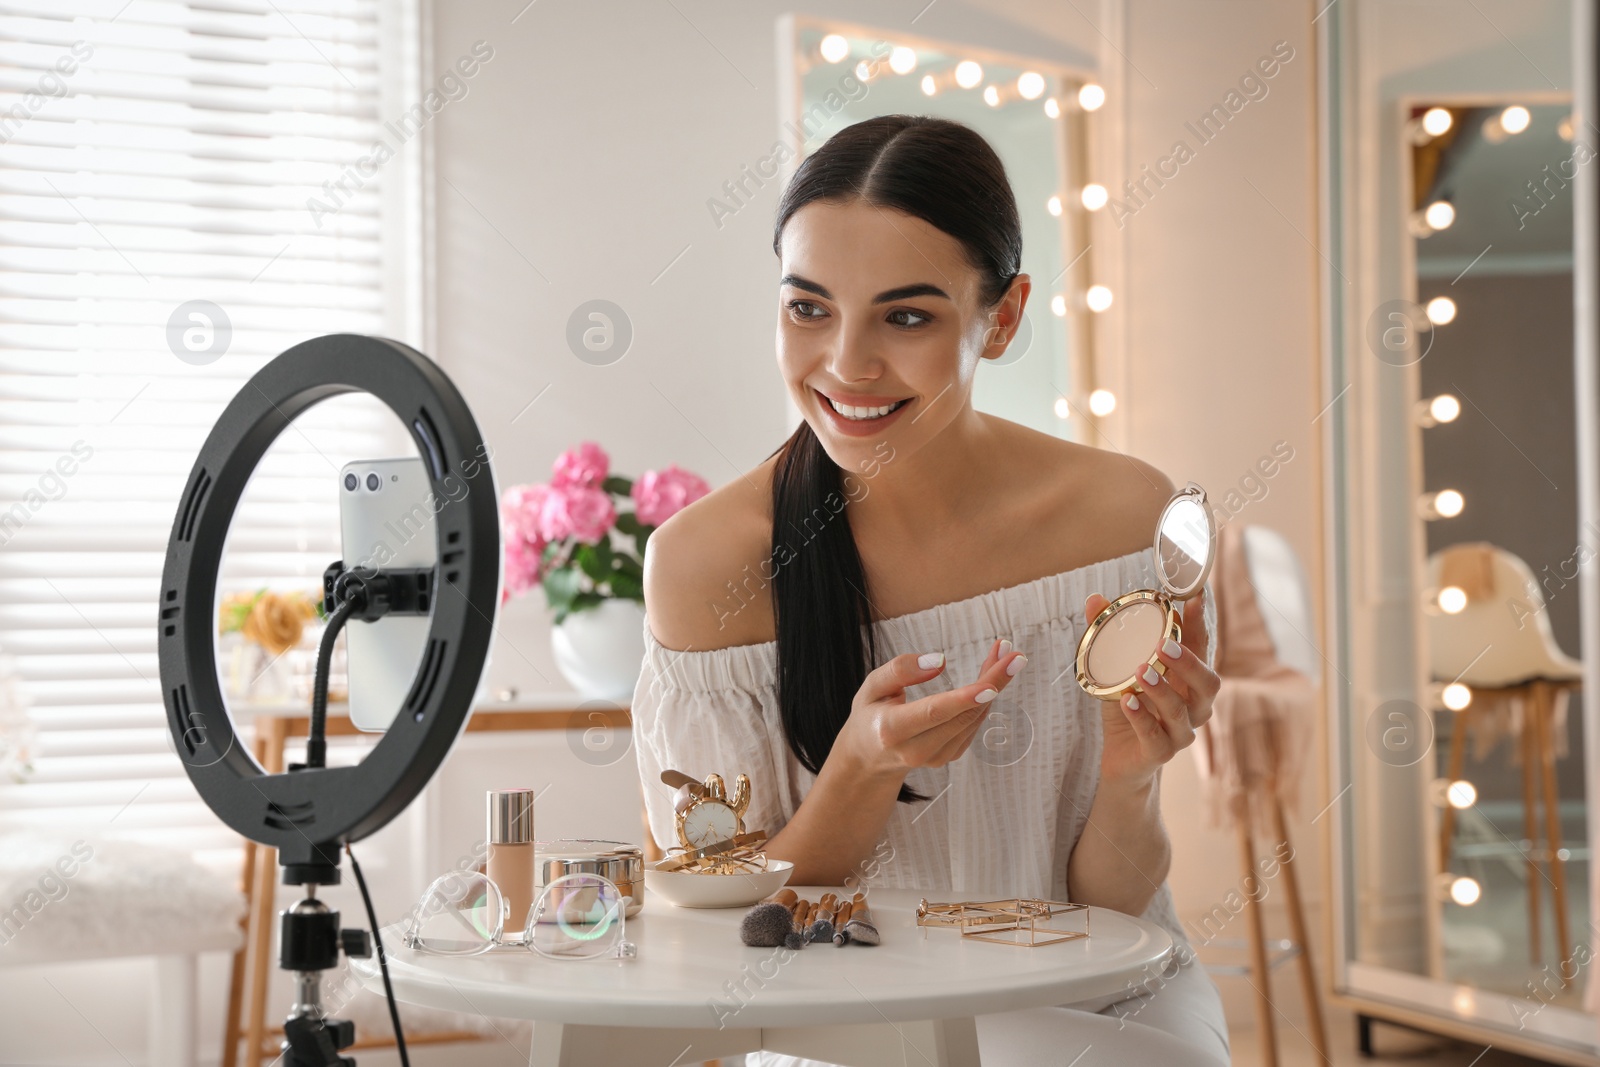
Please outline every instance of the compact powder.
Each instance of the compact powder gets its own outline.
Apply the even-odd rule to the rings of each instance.
[[[1159,604],[1146,600],[1132,602],[1115,613],[1098,632],[1089,650],[1087,661],[1087,674],[1096,685],[1106,686],[1119,684],[1133,677],[1157,650],[1164,630],[1166,612]]]

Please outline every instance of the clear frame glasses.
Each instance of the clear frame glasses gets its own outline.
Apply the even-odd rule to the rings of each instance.
[[[630,959],[637,956],[637,947],[625,937],[626,908],[630,900],[609,879],[594,873],[571,873],[554,879],[540,891],[518,936],[508,936],[506,928],[510,905],[496,883],[483,873],[456,871],[438,877],[422,895],[408,922],[403,941],[408,948],[433,955],[472,956],[497,948],[527,948],[547,958],[564,960],[605,958]]]

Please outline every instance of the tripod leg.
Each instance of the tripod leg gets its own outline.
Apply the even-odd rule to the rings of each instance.
[[[1243,872],[1248,883],[1257,885],[1257,893],[1253,897],[1247,894],[1248,927],[1252,957],[1251,967],[1256,988],[1261,1050],[1263,1067],[1278,1067],[1278,1051],[1275,1032],[1275,1022],[1270,994],[1270,971],[1265,940],[1264,920],[1259,888],[1260,875],[1256,868],[1249,801],[1247,796],[1241,804],[1237,819]]]
[[[1525,693],[1522,708],[1522,729],[1520,741],[1524,800],[1524,831],[1528,844],[1526,859],[1526,874],[1528,901],[1531,963],[1539,965],[1542,959],[1542,938],[1540,914],[1540,886],[1544,878],[1537,859],[1537,798],[1535,778],[1537,773],[1537,746],[1534,732],[1537,715],[1531,693]]]
[[[1286,892],[1292,935],[1300,947],[1298,963],[1311,1030],[1312,1045],[1320,1057],[1327,1058],[1327,1043],[1321,1002],[1318,994],[1310,940],[1293,860],[1293,849],[1290,843],[1281,800],[1274,794],[1270,800],[1276,836],[1287,846],[1287,854],[1280,866]]]
[[[1572,947],[1568,923],[1564,863],[1560,855],[1562,835],[1554,754],[1552,693],[1547,682],[1535,682],[1535,705],[1538,749],[1540,755],[1546,825],[1546,849],[1553,890],[1554,922],[1557,938],[1558,977],[1564,986],[1568,984],[1561,965],[1567,961]]]

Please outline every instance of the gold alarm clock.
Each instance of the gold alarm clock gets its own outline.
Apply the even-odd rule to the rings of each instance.
[[[703,784],[678,771],[666,771],[661,775],[663,782],[679,787],[674,799],[677,837],[684,850],[704,849],[720,842],[732,841],[744,833],[743,817],[748,809],[751,797],[750,780],[746,774],[737,775],[732,796],[728,796],[722,777],[715,773],[707,775]]]

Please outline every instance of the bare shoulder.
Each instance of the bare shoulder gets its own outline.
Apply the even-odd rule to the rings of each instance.
[[[1146,461],[1124,453],[1037,434],[1035,469],[1049,472],[1055,491],[1046,495],[1051,514],[1042,516],[1040,528],[1060,531],[1073,557],[1065,565],[1079,566],[1121,556],[1151,546],[1162,509],[1176,490],[1172,479],[1159,468]]]
[[[663,647],[680,651],[703,651],[770,640],[774,634],[767,583],[756,578],[771,549],[771,474],[776,459],[770,459],[743,476],[735,478],[674,514],[648,536],[644,560],[644,596],[651,633]]]

